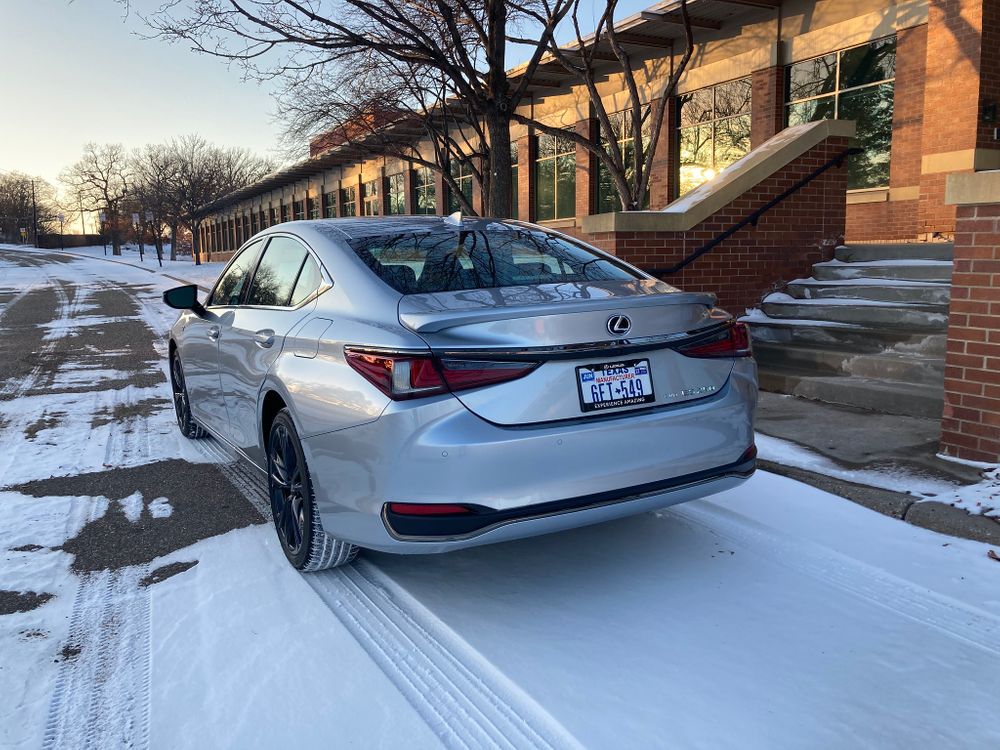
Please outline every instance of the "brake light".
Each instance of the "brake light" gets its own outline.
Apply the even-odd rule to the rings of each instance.
[[[450,359],[438,360],[428,355],[416,355],[400,352],[373,351],[357,348],[345,348],[346,360],[351,366],[386,395],[395,400],[400,400],[437,395],[451,391],[465,390],[517,379],[527,374],[537,367],[537,363]]]
[[[732,322],[716,335],[706,339],[700,339],[695,343],[678,347],[677,351],[686,356],[698,358],[716,358],[747,357],[753,355],[748,327],[744,323]]]

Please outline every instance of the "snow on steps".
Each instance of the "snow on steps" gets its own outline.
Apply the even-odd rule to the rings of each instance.
[[[768,295],[758,308],[742,319],[750,323],[763,389],[895,414],[940,417],[943,398],[943,364],[950,297],[951,243],[844,246],[837,249],[834,261],[815,264],[813,278],[792,281],[785,292]]]

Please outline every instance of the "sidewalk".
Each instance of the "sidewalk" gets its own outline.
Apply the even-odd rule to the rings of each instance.
[[[756,424],[761,468],[793,478],[841,496],[879,512],[934,531],[989,543],[1000,543],[1000,518],[982,513],[993,502],[1000,516],[1000,479],[995,472],[938,457],[939,420],[889,415],[771,393],[761,392]]]

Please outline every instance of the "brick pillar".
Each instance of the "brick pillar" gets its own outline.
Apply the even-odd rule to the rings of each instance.
[[[785,126],[784,110],[785,92],[785,74],[783,66],[774,66],[752,72],[751,127],[751,148],[755,148],[782,130]]]
[[[473,209],[478,216],[485,216],[485,209],[481,184],[473,177],[472,184],[472,196],[471,200]],[[487,175],[489,167],[487,163],[480,159],[479,164],[480,174]]]
[[[673,146],[676,133],[676,98],[672,97],[668,100],[664,113],[664,117],[659,136],[656,141],[649,182],[650,208],[659,211],[672,201],[676,193],[675,158],[676,152]],[[651,104],[656,107],[656,101]]]
[[[980,71],[985,60],[988,85],[1000,53],[996,48],[985,49],[983,33],[984,8],[995,21],[1000,0],[937,0],[929,5],[927,32],[922,140],[922,164],[918,231],[926,233],[954,231],[956,213],[954,207],[944,202],[945,185],[948,173],[969,171],[975,168],[981,157],[976,150],[985,129],[980,127],[982,104],[988,93],[983,91]],[[998,33],[992,29],[987,29],[989,41]]]
[[[378,167],[377,178],[379,197],[380,215],[385,216],[389,214],[388,180],[387,179],[385,167]]]
[[[981,78],[980,95],[980,116],[977,143],[979,148],[990,150],[1000,150],[1000,140],[997,135],[997,128],[1000,128],[1000,0],[982,0],[983,16],[980,74]]]
[[[575,214],[578,227],[582,221],[583,217],[593,214],[595,206],[597,181],[597,160],[589,150],[578,144],[576,148],[576,177]],[[577,122],[574,127],[574,133],[593,142],[598,139],[598,122],[591,117]]]
[[[944,406],[942,422],[941,452],[964,459],[989,462],[1000,462],[1000,172],[952,175],[947,181],[948,202],[957,206],[951,305],[945,363]]]
[[[403,169],[404,181],[404,214],[415,214],[414,170],[411,165],[408,165]]]
[[[535,157],[535,150],[534,139],[529,130],[529,134],[517,139],[518,157],[518,184],[516,188],[518,197],[518,219],[525,221],[534,221],[534,176],[533,169]]]
[[[447,185],[444,179],[443,173],[439,171],[434,171],[436,211],[437,215],[444,215],[447,209],[446,192]]]

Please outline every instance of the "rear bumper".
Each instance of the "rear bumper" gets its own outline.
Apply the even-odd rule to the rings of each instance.
[[[739,485],[753,470],[753,464],[742,459],[753,442],[753,412],[756,402],[756,372],[752,360],[739,360],[723,390],[709,398],[661,410],[523,428],[500,427],[478,418],[451,396],[419,402],[396,402],[377,421],[302,440],[323,525],[334,536],[375,550],[411,553],[438,552],[540,534],[595,523],[702,497]],[[406,527],[384,514],[386,502],[415,503],[455,503],[480,507],[484,522],[472,528],[454,529]]]

